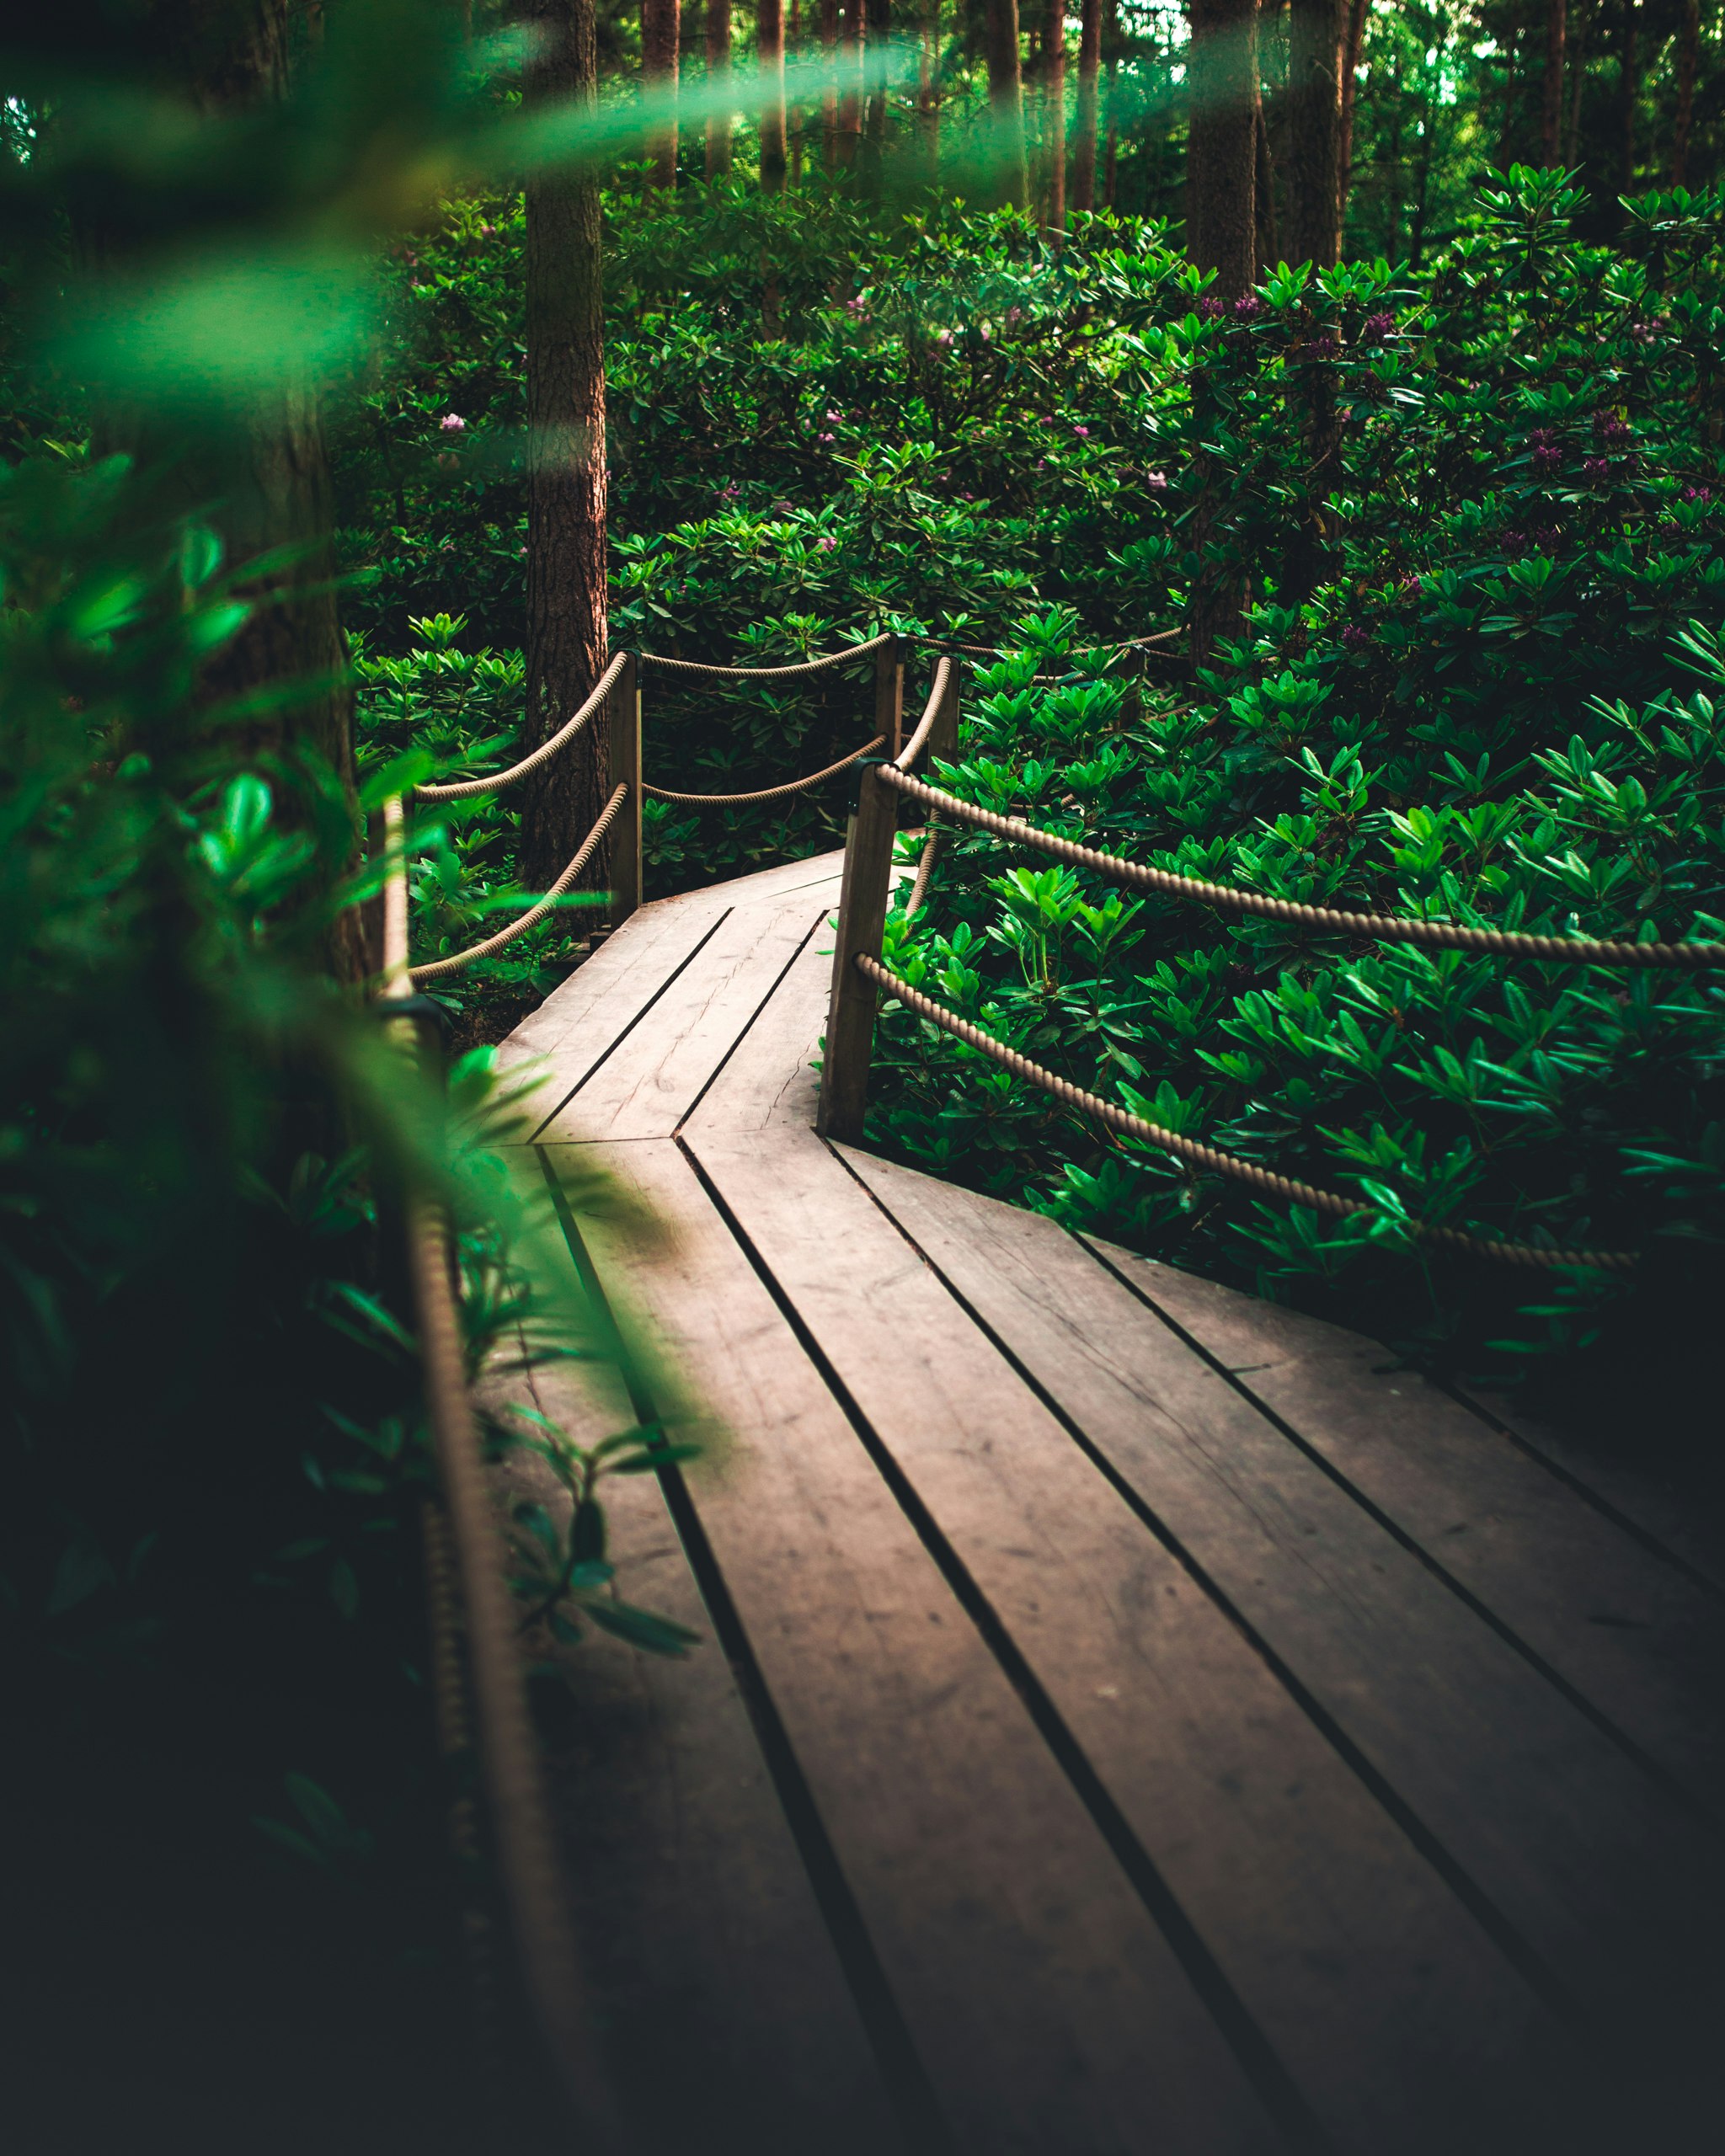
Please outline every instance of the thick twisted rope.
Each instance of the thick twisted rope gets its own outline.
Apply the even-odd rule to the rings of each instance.
[[[804,676],[846,664],[871,654],[893,641],[892,632],[887,632],[856,646],[804,662],[773,666],[740,667],[682,659],[644,652],[638,655],[641,664],[713,678],[766,680]]]
[[[924,904],[938,851],[940,835],[939,828],[932,822],[927,829],[911,889],[904,909],[906,920],[915,917]]]
[[[1064,1103],[1114,1129],[1156,1145],[1193,1166],[1233,1178],[1267,1194],[1333,1216],[1383,1215],[1381,1208],[1288,1177],[1143,1118],[1054,1073],[923,995],[867,953],[859,953],[855,963],[866,977],[942,1030]],[[1554,1249],[1474,1235],[1466,1231],[1409,1221],[1408,1230],[1423,1241],[1507,1263],[1540,1269],[1575,1267],[1618,1272],[1631,1270],[1638,1261],[1634,1252]]]
[[[838,774],[884,745],[885,736],[877,736],[862,748],[820,771],[771,787],[735,793],[694,793],[667,790],[643,784],[642,792],[648,798],[681,805],[740,805],[777,798],[805,791]]]
[[[915,640],[943,650],[976,659],[1001,659],[1009,655],[1009,648],[968,643],[948,639],[930,632],[910,632]],[[1113,645],[1089,648],[1092,650],[1103,650],[1111,660],[1134,651],[1146,651],[1157,656],[1171,656],[1159,648],[1179,635],[1178,629],[1171,629],[1143,638],[1126,640]],[[1032,678],[1039,682],[1063,682],[1083,678],[1078,675],[1049,675],[1039,674]]]
[[[1299,903],[1178,874],[1084,846],[1013,818],[975,806],[888,766],[879,767],[879,776],[892,787],[949,818],[1127,883],[1250,915],[1345,932],[1378,940],[1506,954],[1546,961],[1642,967],[1705,967],[1725,964],[1725,943],[1712,942],[1643,942],[1525,933],[1407,917],[1368,914]]]
[[[893,762],[900,771],[908,771],[921,755],[940,716],[948,691],[953,669],[952,659],[943,654],[938,660],[926,705],[915,729]]]
[[[608,831],[629,791],[627,784],[619,784],[574,857],[537,904],[503,930],[465,951],[412,968],[411,979],[415,985],[455,972],[507,946],[547,915],[572,887]]]
[[[554,735],[521,761],[499,774],[446,784],[422,785],[415,789],[418,798],[426,800],[448,800],[469,798],[513,784],[545,766],[582,730],[604,703],[627,662],[627,654],[618,654],[611,662],[584,705]]]

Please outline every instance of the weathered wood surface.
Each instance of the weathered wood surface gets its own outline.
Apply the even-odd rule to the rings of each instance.
[[[654,1322],[721,1434],[694,1470],[625,1501],[625,1593],[701,1620],[712,1641],[686,1663],[638,1669],[621,1648],[574,1664],[579,1733],[571,1817],[590,1806],[607,1884],[582,1891],[595,1971],[621,1986],[624,2079],[654,2070],[628,2029],[691,2013],[716,2080],[749,2089],[737,2148],[1054,2152],[1321,2148],[1364,2155],[1684,2145],[1716,2103],[1725,1657],[1720,1597],[1661,1492],[1618,1466],[1610,1500],[1556,1449],[1395,1371],[1375,1347],[814,1136],[814,1059],[826,1012],[839,860],[831,857],[641,910],[522,1028],[510,1051],[547,1057],[545,1162],[608,1166],[671,1230],[654,1243],[582,1217],[583,1259]]]

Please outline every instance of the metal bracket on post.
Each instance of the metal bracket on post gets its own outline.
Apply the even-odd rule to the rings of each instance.
[[[862,1135],[876,1011],[876,990],[854,963],[861,953],[879,959],[888,904],[899,800],[871,760],[862,766],[856,811],[848,826],[816,1128],[822,1136],[855,1144]]]
[[[903,693],[905,638],[895,632],[875,653],[875,734],[886,740],[888,758],[896,758],[903,744]]]
[[[628,654],[608,696],[609,785],[626,784],[629,791],[611,835],[609,881],[611,895],[611,923],[615,928],[638,910],[642,899],[643,869],[642,721],[638,660],[634,654]]]

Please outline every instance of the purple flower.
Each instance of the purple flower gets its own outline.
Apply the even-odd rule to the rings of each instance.
[[[1380,342],[1391,334],[1396,328],[1396,318],[1392,313],[1386,312],[1375,312],[1366,318],[1362,326],[1362,340],[1369,342]]]
[[[975,502],[979,498],[972,492],[964,490],[960,498],[964,500],[969,502]]]
[[[817,439],[820,444],[824,446],[834,444],[836,437],[831,432],[823,432],[818,435]]]
[[[1152,491],[1158,492],[1166,491],[1169,483],[1166,474],[1159,471],[1151,471],[1146,476],[1146,484]]]
[[[498,228],[489,221],[479,227],[478,236],[483,239],[493,239],[497,237]]]
[[[1338,340],[1332,334],[1325,333],[1311,339],[1306,348],[1306,356],[1310,360],[1321,361],[1333,359],[1340,350]]]
[[[1233,312],[1236,320],[1248,322],[1257,318],[1263,311],[1263,304],[1257,295],[1248,293],[1236,299],[1233,306]]]
[[[815,542],[817,551],[830,552],[835,550],[836,544],[836,540],[830,536],[823,535]]]
[[[1608,446],[1621,446],[1628,443],[1632,438],[1632,430],[1627,421],[1617,415],[1607,412],[1595,414],[1594,421],[1595,430],[1601,441]]]
[[[1370,632],[1360,625],[1349,622],[1342,628],[1341,639],[1344,648],[1356,652],[1370,648],[1373,641]]]
[[[943,347],[950,347],[953,341],[953,333],[948,329],[943,329],[937,334],[935,341],[937,345]]]
[[[793,504],[788,500],[781,499],[775,501],[771,506],[771,513],[776,515],[789,515],[793,513]]]
[[[830,424],[837,424],[843,420],[845,414],[841,408],[833,408],[827,410],[825,415],[826,421]]]
[[[1090,433],[1089,428],[1086,425],[1074,423],[1073,432],[1077,437],[1087,439]]]
[[[1204,321],[1216,321],[1223,318],[1227,311],[1226,304],[1217,294],[1205,294],[1199,302],[1197,310],[1199,319]]]
[[[1584,458],[1581,467],[1583,476],[1591,482],[1603,481],[1610,475],[1609,460],[1603,456],[1595,456]]]
[[[1680,499],[1686,504],[1702,504],[1709,503],[1712,499],[1712,490],[1705,486],[1686,485],[1680,490]]]
[[[440,431],[446,435],[458,435],[465,432],[467,423],[462,416],[452,411],[445,414],[440,423]]]
[[[1564,460],[1562,451],[1557,445],[1555,435],[1551,430],[1541,428],[1532,430],[1528,438],[1531,451],[1530,462],[1535,473],[1548,475],[1560,469]]]
[[[1038,471],[1041,471],[1046,469],[1047,461],[1045,457],[1037,460],[1033,468]]]
[[[1016,304],[1007,309],[1004,317],[1004,322],[1007,326],[1016,325],[1023,318],[1023,309]]]

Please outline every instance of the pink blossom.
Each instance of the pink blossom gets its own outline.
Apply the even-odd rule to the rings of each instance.
[[[1076,435],[1081,438],[1088,438],[1090,432],[1089,429],[1087,425],[1075,424],[1073,430]]]
[[[440,431],[446,435],[457,435],[465,432],[467,423],[462,416],[451,411],[445,415],[440,422]]]
[[[937,344],[943,347],[950,347],[953,342],[953,333],[948,329],[943,329],[937,334],[935,340]]]
[[[836,542],[831,536],[823,536],[817,539],[816,543],[817,551],[830,552],[836,548]]]
[[[1167,490],[1169,483],[1166,474],[1159,471],[1151,471],[1146,474],[1146,483],[1151,490],[1159,492]]]
[[[823,432],[817,438],[820,444],[824,445],[831,445],[836,441],[836,437],[831,432]]]
[[[830,424],[835,424],[842,421],[845,416],[842,409],[834,408],[827,410],[825,415],[826,421]]]
[[[498,227],[487,221],[479,227],[479,237],[483,239],[492,239],[497,237]]]

